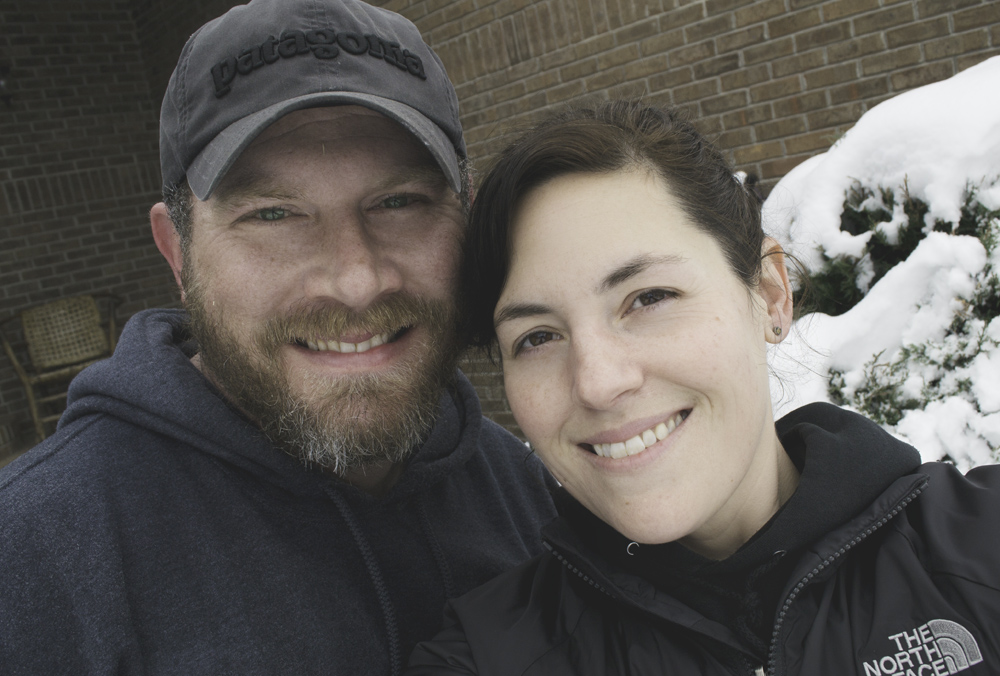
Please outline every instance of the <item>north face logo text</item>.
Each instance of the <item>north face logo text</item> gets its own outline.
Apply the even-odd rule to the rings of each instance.
[[[930,621],[914,629],[889,636],[889,640],[895,643],[897,651],[879,659],[863,662],[865,676],[895,675],[900,676],[947,676],[967,669],[983,661],[978,645],[970,632],[958,623],[939,619]]]
[[[304,31],[287,29],[278,37],[270,36],[259,44],[249,45],[237,54],[220,61],[211,68],[216,97],[221,98],[229,92],[237,76],[247,75],[257,69],[274,63],[280,59],[292,58],[309,54],[318,59],[334,59],[342,53],[358,57],[365,55],[379,59],[417,78],[425,80],[426,76],[421,59],[395,42],[387,40],[373,34],[361,34],[348,31],[337,31],[331,28]]]

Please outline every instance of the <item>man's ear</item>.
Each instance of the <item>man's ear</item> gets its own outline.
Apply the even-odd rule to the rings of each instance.
[[[181,279],[181,272],[183,265],[183,257],[179,235],[169,215],[165,204],[161,202],[153,206],[150,213],[151,228],[154,240],[159,251],[163,255],[171,269],[181,293],[182,301],[184,297],[184,291]]]
[[[762,246],[762,265],[759,292],[766,305],[770,322],[765,331],[765,337],[768,342],[779,343],[786,337],[791,327],[793,316],[793,296],[783,250],[780,244],[772,238],[766,237]]]

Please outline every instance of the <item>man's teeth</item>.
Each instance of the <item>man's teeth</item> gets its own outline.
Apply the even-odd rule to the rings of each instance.
[[[645,450],[650,446],[666,438],[686,417],[685,413],[679,413],[671,419],[641,433],[625,441],[607,444],[594,444],[593,448],[596,454],[605,457],[618,459],[637,454]]]
[[[328,341],[306,341],[306,344],[310,350],[317,351],[332,351],[342,353],[361,353],[389,342],[392,335],[391,333],[377,334],[365,341],[358,343],[351,343],[332,340]]]

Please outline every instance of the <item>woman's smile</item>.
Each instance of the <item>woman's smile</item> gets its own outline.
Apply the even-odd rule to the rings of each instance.
[[[581,447],[592,452],[601,457],[619,459],[639,454],[655,444],[667,438],[689,415],[690,410],[684,410],[644,430],[640,433],[623,440],[602,443],[595,440],[611,437],[612,438],[621,438],[621,432],[610,432],[597,435],[589,442],[581,442]]]

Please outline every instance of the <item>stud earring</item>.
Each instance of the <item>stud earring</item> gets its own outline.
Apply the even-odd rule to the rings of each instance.
[[[779,326],[774,326],[773,328],[773,332],[775,336],[780,336],[782,332],[782,328]]]

